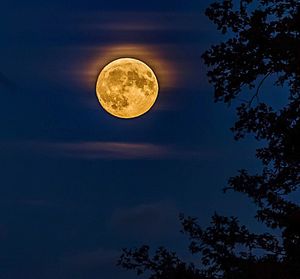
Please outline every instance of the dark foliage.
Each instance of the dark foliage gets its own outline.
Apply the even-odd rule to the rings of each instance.
[[[230,278],[295,279],[300,278],[300,205],[290,200],[290,194],[296,195],[300,182],[300,0],[242,0],[238,1],[220,0],[210,5],[205,13],[229,39],[226,41],[214,46],[203,54],[203,59],[209,68],[208,77],[215,90],[215,100],[230,104],[234,101],[240,102],[237,108],[237,120],[232,130],[237,141],[249,134],[253,134],[257,140],[264,142],[265,146],[257,150],[256,155],[263,165],[261,173],[251,174],[246,170],[240,170],[237,176],[230,178],[228,184],[224,191],[233,190],[247,195],[257,206],[256,220],[267,225],[269,233],[259,234],[252,233],[234,217],[225,217],[215,214],[209,227],[204,229],[198,225],[197,219],[181,216],[183,231],[190,239],[190,252],[200,256],[201,262],[197,268],[193,265],[182,262],[176,255],[160,248],[152,258],[147,247],[135,250],[125,250],[119,264],[125,268],[136,270],[140,275],[148,271],[150,279],[171,278]],[[287,100],[285,105],[276,111],[269,103],[260,101],[260,96],[264,94],[262,86],[267,79],[275,81],[274,86],[281,86],[287,93]]]

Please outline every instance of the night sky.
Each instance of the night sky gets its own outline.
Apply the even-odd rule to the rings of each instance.
[[[188,259],[186,238],[180,234],[179,213],[200,217],[200,224],[207,225],[213,212],[238,216],[247,224],[258,229],[252,222],[254,210],[246,198],[234,193],[223,195],[222,190],[228,178],[241,168],[255,170],[258,166],[254,156],[256,143],[250,139],[236,143],[229,129],[235,120],[235,109],[213,102],[213,89],[208,83],[205,75],[206,69],[201,59],[202,52],[214,43],[218,43],[221,39],[215,28],[204,16],[204,9],[211,1],[152,0],[66,1],[6,1],[1,3],[0,20],[0,105],[0,174],[0,277],[7,279],[97,279],[137,278],[132,274],[114,266],[123,247],[134,247],[146,243],[154,247],[165,245]],[[112,117],[101,108],[95,94],[95,81],[100,70],[108,61],[125,56],[135,57],[148,63],[157,73],[161,88],[157,102],[150,112],[134,120],[123,120]]]

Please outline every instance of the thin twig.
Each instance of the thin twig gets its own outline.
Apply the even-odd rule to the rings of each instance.
[[[248,106],[249,108],[252,104],[255,98],[259,99],[258,98],[259,92],[265,80],[270,76],[272,72],[269,72],[269,73],[265,75],[265,76],[260,82],[257,88],[256,92],[252,97],[250,101],[248,102]]]

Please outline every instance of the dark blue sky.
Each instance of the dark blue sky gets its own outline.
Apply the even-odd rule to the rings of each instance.
[[[201,53],[211,44],[221,40],[216,31],[202,13],[210,1],[172,1],[166,0],[140,1],[66,1],[56,0],[52,1],[7,1],[1,5],[0,18],[0,101],[0,166],[1,172],[0,195],[0,277],[8,279],[69,279],[107,279],[136,278],[132,274],[113,267],[122,247],[133,247],[140,244],[165,245],[186,256],[186,240],[179,232],[178,214],[182,212],[198,217],[206,225],[214,211],[231,215],[238,215],[246,223],[252,225],[253,209],[246,199],[236,194],[221,194],[227,178],[235,174],[238,168],[257,168],[254,156],[255,143],[249,140],[235,143],[229,130],[235,118],[233,110],[213,102],[213,92],[205,77],[205,68],[201,60]],[[160,96],[153,110],[138,119],[124,121],[110,116],[101,109],[95,96],[94,83],[102,64],[115,58],[129,55],[143,60],[155,69],[161,82]]]

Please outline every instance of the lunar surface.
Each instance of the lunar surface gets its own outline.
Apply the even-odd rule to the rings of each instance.
[[[157,78],[151,68],[144,63],[138,60],[130,58],[121,58],[110,63],[102,70],[98,78],[96,86],[96,92],[100,103],[105,110],[112,115],[121,118],[134,118],[142,115],[149,111],[154,104],[157,98],[159,89]]]

